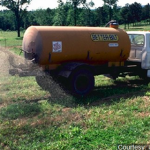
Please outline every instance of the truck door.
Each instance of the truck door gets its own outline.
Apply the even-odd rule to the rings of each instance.
[[[129,60],[141,62],[142,55],[142,51],[144,47],[145,39],[143,34],[129,34],[129,36],[131,44],[131,48],[129,58]]]

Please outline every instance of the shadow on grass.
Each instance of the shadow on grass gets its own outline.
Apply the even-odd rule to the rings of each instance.
[[[148,88],[148,83],[145,81],[141,79],[131,79],[117,80],[113,82],[114,83],[106,86],[103,86],[105,85],[95,87],[93,91],[89,94],[86,96],[80,97],[76,97],[72,95],[69,93],[69,89],[60,87],[60,85],[53,80],[51,79],[44,79],[44,81],[38,81],[39,85],[43,88],[42,89],[46,90],[50,92],[51,96],[49,99],[49,101],[55,104],[56,103],[62,105],[66,107],[75,107],[79,105],[89,106],[98,105],[102,105],[104,104],[109,105],[115,101],[116,102],[121,100],[119,99],[133,98],[139,96],[143,96]]]
[[[103,86],[98,86],[94,88],[94,89],[90,94],[85,97],[76,97],[63,90],[58,84],[53,83],[52,87],[52,82],[48,82],[47,86],[44,87],[44,89],[49,91],[51,95],[50,97],[47,97],[48,101],[47,102],[53,105],[54,104],[58,104],[64,107],[67,107],[74,108],[78,106],[90,107],[104,105],[110,105],[114,103],[115,102],[120,102],[120,100],[125,100],[129,98],[134,98],[140,96],[144,96],[147,91],[148,91],[148,87],[147,83],[140,79],[135,79],[137,80],[133,80],[119,81],[120,80],[114,81],[113,85]],[[1,108],[0,113],[0,118],[5,119],[9,119],[13,120],[26,117],[32,117],[37,115],[42,112],[39,101],[41,101],[41,98],[37,98],[39,99],[34,99],[8,105],[7,107]]]
[[[14,38],[17,40],[23,40],[23,37],[16,37],[18,38]]]
[[[114,85],[107,86],[103,86],[95,87],[95,88],[91,94],[90,94],[88,98],[91,106],[101,105],[105,104],[106,105],[110,105],[115,102],[119,102],[119,101],[124,99],[124,100],[129,98],[132,99],[139,96],[144,96],[148,89],[148,82],[141,79],[129,80],[129,79],[125,81],[118,81],[120,80],[114,81]]]

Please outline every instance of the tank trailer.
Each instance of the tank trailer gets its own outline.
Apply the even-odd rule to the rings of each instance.
[[[121,76],[132,75],[138,75],[142,77],[146,76],[150,77],[150,36],[150,32],[127,32],[119,28],[117,22],[109,22],[109,27],[76,27],[42,26],[32,26],[27,29],[24,35],[22,46],[24,53],[24,57],[29,60],[41,67],[43,71],[56,78],[61,77],[65,79],[69,84],[70,91],[78,95],[85,95],[89,93],[94,87],[95,81],[93,76],[104,74],[108,74],[114,79],[121,75]],[[40,76],[35,77],[40,79]]]

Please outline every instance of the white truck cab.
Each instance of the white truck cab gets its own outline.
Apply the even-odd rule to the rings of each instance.
[[[141,68],[142,69],[147,70],[147,77],[150,77],[150,32],[146,31],[129,31],[126,33],[130,36],[129,37],[131,44],[131,49],[130,54],[128,60],[128,62],[130,62],[134,64],[140,64]]]

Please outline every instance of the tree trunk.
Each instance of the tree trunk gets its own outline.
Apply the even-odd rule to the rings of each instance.
[[[17,27],[17,36],[20,37],[20,15],[18,10],[16,11],[15,12],[16,19]]]
[[[109,21],[111,21],[112,17],[112,10],[110,5],[109,7]]]
[[[76,26],[76,13],[77,7],[78,6],[74,5],[74,26]]]
[[[20,36],[20,17],[18,17],[17,20],[17,32],[19,38]]]
[[[124,28],[125,30],[126,28],[126,23],[125,21]]]

